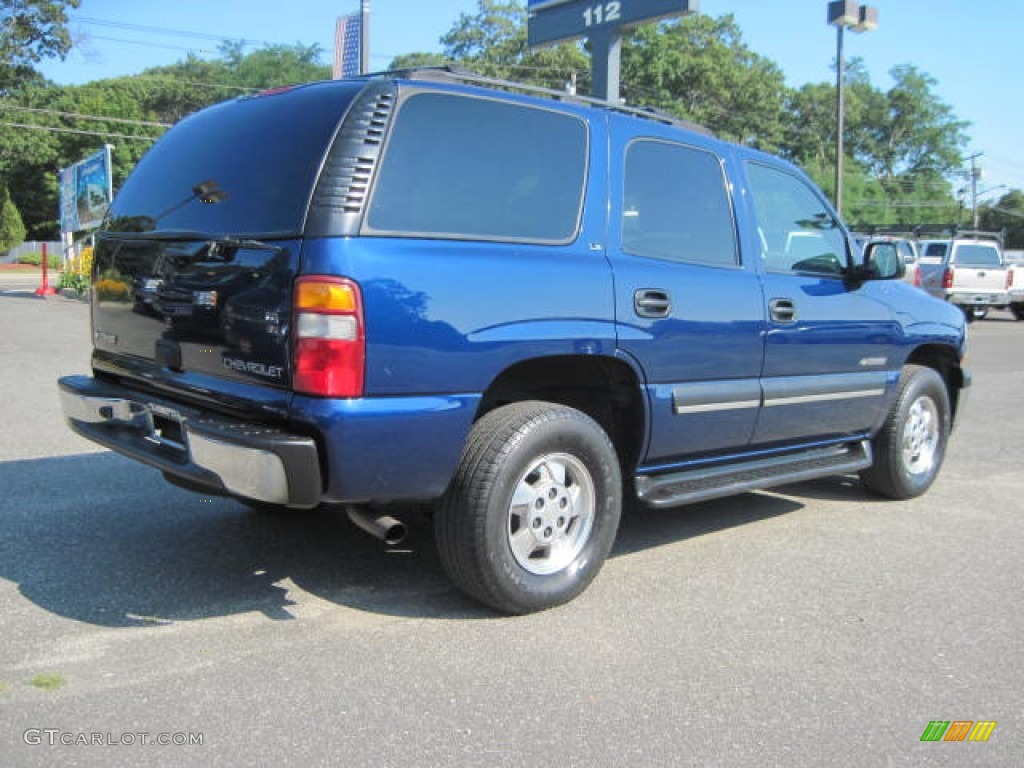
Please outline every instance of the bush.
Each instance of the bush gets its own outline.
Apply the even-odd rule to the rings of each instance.
[[[22,243],[26,235],[26,230],[19,212],[11,199],[7,188],[3,186],[0,190],[0,254]]]
[[[97,297],[102,300],[128,302],[131,297],[131,286],[125,282],[114,279],[106,278],[98,281],[95,286]]]
[[[82,275],[71,270],[67,270],[60,274],[57,287],[63,289],[70,289],[82,294],[88,290],[90,283],[88,275]]]
[[[41,252],[32,252],[20,255],[17,259],[17,263],[35,266],[41,266],[42,260]],[[61,259],[60,255],[54,254],[48,254],[48,265],[50,269],[59,269],[61,266]]]

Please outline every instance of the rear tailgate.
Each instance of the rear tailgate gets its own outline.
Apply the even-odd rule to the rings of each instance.
[[[984,243],[956,243],[952,255],[953,277],[952,290],[959,292],[977,292],[987,294],[1005,291],[1007,275],[999,250],[994,244]]]
[[[216,105],[178,122],[142,159],[116,196],[98,238],[94,258],[93,324],[94,368],[164,390],[207,392],[212,400],[224,392],[243,400],[284,402],[292,383],[289,341],[293,283],[300,269],[302,236],[310,198],[336,130],[364,82],[340,81],[285,88]]]
[[[288,342],[291,306],[291,287],[299,262],[299,241],[166,240],[100,236],[94,255],[96,277],[93,306],[94,345],[98,352],[134,358],[139,371],[141,361],[148,361],[165,374],[197,373],[287,389],[291,382]]]

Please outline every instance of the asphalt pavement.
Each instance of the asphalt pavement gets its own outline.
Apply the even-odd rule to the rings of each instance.
[[[568,606],[523,618],[500,617],[456,593],[442,574],[428,527],[418,525],[402,548],[388,549],[332,511],[277,519],[253,513],[232,500],[205,498],[167,485],[158,474],[75,437],[61,421],[55,383],[59,375],[88,371],[89,308],[65,297],[37,298],[28,286],[0,280],[0,764],[14,766],[200,765],[481,766],[1011,766],[1024,757],[1024,565],[1024,485],[1020,450],[1024,442],[1024,326],[1002,312],[972,326],[969,363],[976,380],[941,476],[929,495],[907,502],[884,502],[865,493],[854,478],[835,478],[667,511],[629,510],[610,561],[588,591]],[[923,731],[934,721],[996,721],[987,742],[921,742]]]

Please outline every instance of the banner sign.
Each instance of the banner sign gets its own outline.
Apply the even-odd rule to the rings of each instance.
[[[66,168],[59,171],[60,223],[62,232],[72,232],[99,227],[112,199],[112,183],[110,145],[106,145],[100,151]]]

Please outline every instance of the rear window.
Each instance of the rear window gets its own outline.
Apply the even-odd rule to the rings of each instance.
[[[954,252],[954,260],[957,265],[985,267],[1000,267],[1002,264],[999,252],[994,246],[982,244],[958,244]]]
[[[563,243],[573,240],[578,230],[587,165],[587,127],[581,119],[562,113],[489,99],[437,93],[413,94],[401,107],[379,172],[365,228],[366,233],[482,240]]]
[[[202,110],[177,124],[149,150],[125,182],[111,206],[104,230],[128,232],[189,231],[210,235],[287,236],[301,232],[310,195],[323,158],[341,117],[362,86],[357,83],[322,83],[239,99]]]

